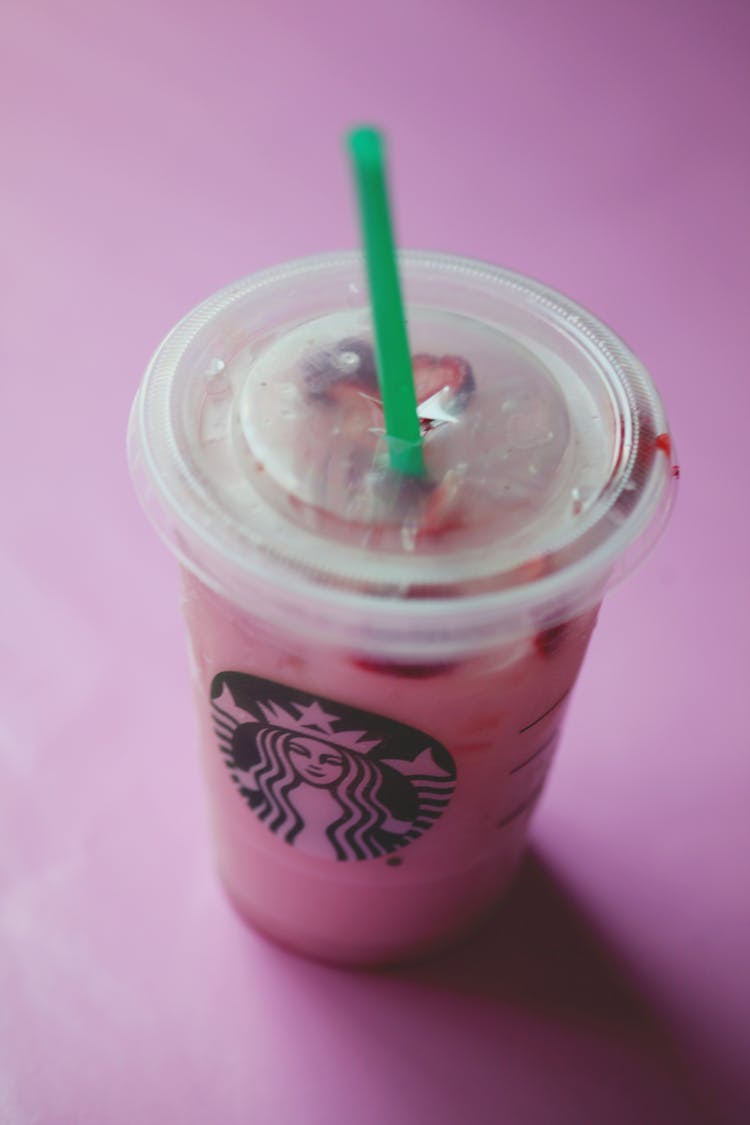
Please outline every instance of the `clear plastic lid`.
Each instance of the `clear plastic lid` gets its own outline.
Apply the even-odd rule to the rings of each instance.
[[[668,513],[674,481],[671,445],[662,406],[647,373],[625,345],[594,317],[555,292],[506,270],[455,257],[408,252],[400,256],[426,466],[424,478],[399,477],[390,471],[361,258],[353,252],[302,260],[250,277],[211,298],[184,318],[158,350],[143,380],[131,417],[130,457],[137,488],[148,513],[182,562],[231,600],[271,618],[304,612],[311,627],[366,626],[392,644],[477,631],[492,637],[519,629],[530,611],[550,622],[599,600],[603,587],[628,571],[655,538]]]

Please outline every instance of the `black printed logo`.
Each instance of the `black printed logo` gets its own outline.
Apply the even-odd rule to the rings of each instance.
[[[339,860],[361,860],[387,855],[418,839],[442,814],[455,788],[456,768],[448,750],[427,735],[404,724],[271,681],[240,673],[224,672],[215,677],[211,686],[211,704],[219,747],[238,791],[265,827],[307,854]]]

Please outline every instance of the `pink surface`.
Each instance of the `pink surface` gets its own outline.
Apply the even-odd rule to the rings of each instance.
[[[360,1123],[741,1121],[750,1034],[747,701],[747,379],[748,7],[739,0],[493,4],[480,0],[389,1],[365,10],[340,2],[271,4],[9,0],[3,18],[2,470],[5,528],[0,564],[3,601],[0,756],[0,1118],[2,1123],[247,1122]],[[208,858],[174,564],[146,524],[132,496],[123,450],[127,410],[149,353],[179,314],[226,281],[289,257],[355,243],[354,224],[338,135],[345,123],[372,115],[391,132],[402,243],[496,259],[560,288],[607,319],[645,360],[663,391],[679,445],[684,486],[672,524],[657,552],[604,609],[548,789],[534,824],[535,850],[507,910],[470,946],[421,967],[378,976],[341,972],[293,958],[243,928],[221,898]]]

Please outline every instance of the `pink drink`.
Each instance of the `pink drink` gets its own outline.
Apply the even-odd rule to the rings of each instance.
[[[454,664],[417,666],[369,662],[366,655],[268,633],[185,571],[185,610],[191,635],[204,761],[212,802],[220,872],[233,901],[252,922],[284,943],[330,960],[376,962],[422,952],[468,929],[507,888],[525,844],[527,822],[539,797],[559,735],[567,703],[595,621],[595,610],[581,615],[545,655],[531,638]],[[217,738],[206,700],[216,669],[246,668],[271,681],[300,686],[299,700],[322,699],[326,714],[340,714],[342,709],[326,702],[331,695],[366,712],[380,713],[425,732],[437,732],[455,762],[456,780],[428,760],[424,772],[434,774],[437,784],[425,791],[440,801],[440,782],[451,795],[440,816],[417,840],[365,861],[338,862],[324,831],[339,811],[334,800],[320,801],[302,785],[290,797],[310,824],[318,805],[320,818],[310,842],[300,839],[292,847],[251,813],[226,765],[226,755],[217,753]],[[320,728],[309,733],[328,741]],[[394,753],[395,771],[405,768]]]
[[[499,899],[517,868],[604,590],[665,520],[673,472],[661,406],[642,367],[607,329],[566,300],[512,274],[460,259],[405,255],[403,267],[427,471],[424,481],[396,478],[389,470],[357,256],[339,254],[272,270],[216,296],[184,320],[156,355],[133,411],[130,455],[143,500],[180,560],[203,760],[221,877],[239,912],[278,941],[312,955],[344,963],[377,963],[413,956],[443,944],[469,928]]]

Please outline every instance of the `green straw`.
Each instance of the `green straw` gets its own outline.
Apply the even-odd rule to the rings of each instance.
[[[358,127],[348,134],[347,141],[357,192],[361,228],[374,325],[376,362],[384,413],[390,463],[393,470],[404,475],[421,476],[425,473],[415,390],[399,280],[387,188],[383,137],[373,127]]]

